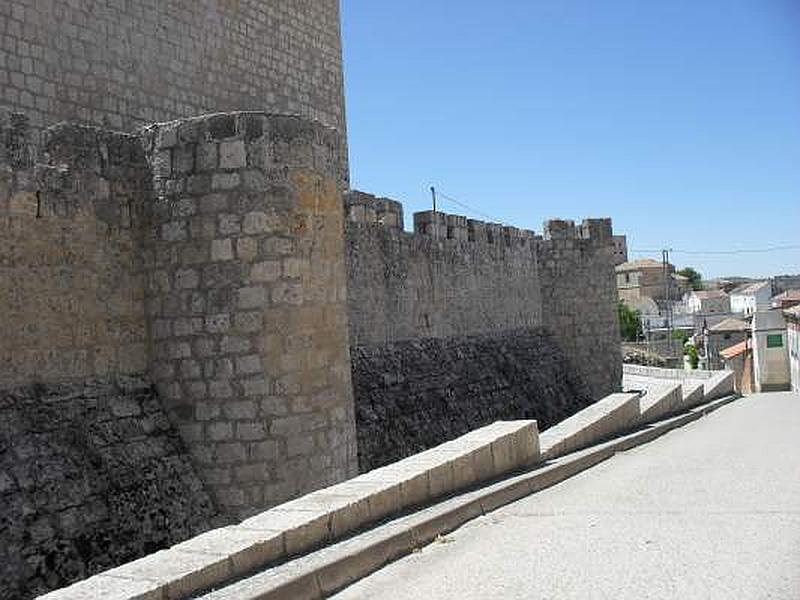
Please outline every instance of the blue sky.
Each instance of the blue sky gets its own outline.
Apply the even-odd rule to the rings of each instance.
[[[466,0],[342,0],[345,70],[352,187],[403,201],[407,214],[430,207],[430,185],[496,220],[540,231],[543,219],[612,216],[616,232],[627,234],[631,250],[672,249],[701,252],[798,246],[791,250],[745,254],[673,254],[676,265],[694,265],[706,276],[800,273],[800,0],[499,0],[493,2]],[[443,201],[441,210],[464,215],[470,211]],[[658,253],[631,254],[636,258]]]

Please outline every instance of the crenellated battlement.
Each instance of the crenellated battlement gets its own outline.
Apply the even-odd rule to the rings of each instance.
[[[612,233],[611,218],[585,219],[577,226],[573,220],[552,219],[544,222],[542,236],[533,231],[501,224],[472,219],[465,216],[437,211],[422,211],[413,214],[413,233],[406,234],[444,241],[465,242],[494,245],[533,245],[537,242],[555,242],[567,240],[589,240],[595,244],[606,245],[611,243]],[[348,222],[372,225],[392,231],[403,232],[403,205],[397,201],[354,190],[344,194],[345,215]]]
[[[403,231],[404,225],[403,207],[401,203],[385,198],[380,198],[360,191],[352,190],[344,194],[344,207],[346,220],[353,223],[371,224],[393,230]]]
[[[150,186],[149,169],[138,137],[92,126],[61,123],[39,132],[32,131],[24,114],[7,113],[0,116],[0,216],[17,219],[80,218],[97,218],[110,228],[129,229]]]
[[[542,236],[532,231],[442,212],[426,211],[414,213],[413,232],[403,230],[403,204],[354,190],[345,194],[345,238],[348,260],[348,294],[351,344],[372,346],[406,340],[480,334],[544,326],[557,336],[582,373],[589,390],[596,395],[612,392],[619,378],[618,361],[614,359],[617,332],[611,219],[587,219],[578,224],[571,220],[551,219],[544,223]],[[602,357],[596,353],[602,347]]]

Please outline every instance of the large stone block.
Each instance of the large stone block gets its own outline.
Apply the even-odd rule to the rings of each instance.
[[[542,454],[546,459],[552,459],[586,447],[627,431],[636,426],[640,419],[639,404],[640,393],[617,393],[606,397],[542,433],[540,439]]]

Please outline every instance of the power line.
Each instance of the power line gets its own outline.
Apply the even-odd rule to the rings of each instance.
[[[506,225],[505,221],[496,217],[483,212],[460,201],[444,193],[437,189],[436,193],[438,197],[444,198],[450,202],[468,210],[475,214],[491,221]]]
[[[673,249],[671,252],[690,255],[734,255],[739,254],[762,253],[800,249],[800,245],[782,245],[772,247],[748,249],[726,250],[691,250]],[[632,253],[643,254],[661,252],[661,249],[632,249],[628,251]]]
[[[790,250],[800,249],[800,245],[796,244],[789,244],[763,248],[728,250],[694,250],[670,249],[670,253],[690,255],[733,255],[742,254],[765,253]],[[496,223],[507,225],[508,222],[495,216],[490,215],[477,209],[446,194],[437,188],[435,193],[436,197],[440,197],[475,214]],[[628,251],[637,254],[660,253],[663,249],[632,249]]]

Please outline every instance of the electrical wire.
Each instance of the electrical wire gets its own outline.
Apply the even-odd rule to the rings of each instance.
[[[436,195],[454,204],[466,209],[475,214],[496,223],[507,225],[506,221],[490,215],[472,207],[436,189]]]
[[[788,244],[764,248],[728,250],[696,250],[670,249],[671,253],[690,255],[732,255],[743,254],[766,253],[791,250],[800,249],[800,245],[796,244]],[[507,225],[508,222],[483,212],[436,189],[436,195],[481,217],[500,224]],[[660,253],[664,249],[630,249],[629,253],[640,254]]]
[[[727,250],[694,250],[672,249],[669,251],[673,253],[692,255],[731,255],[757,253],[765,253],[790,250],[800,249],[800,245],[781,245],[772,247],[762,248]],[[646,254],[659,252],[663,249],[630,249],[629,252],[637,254]]]

